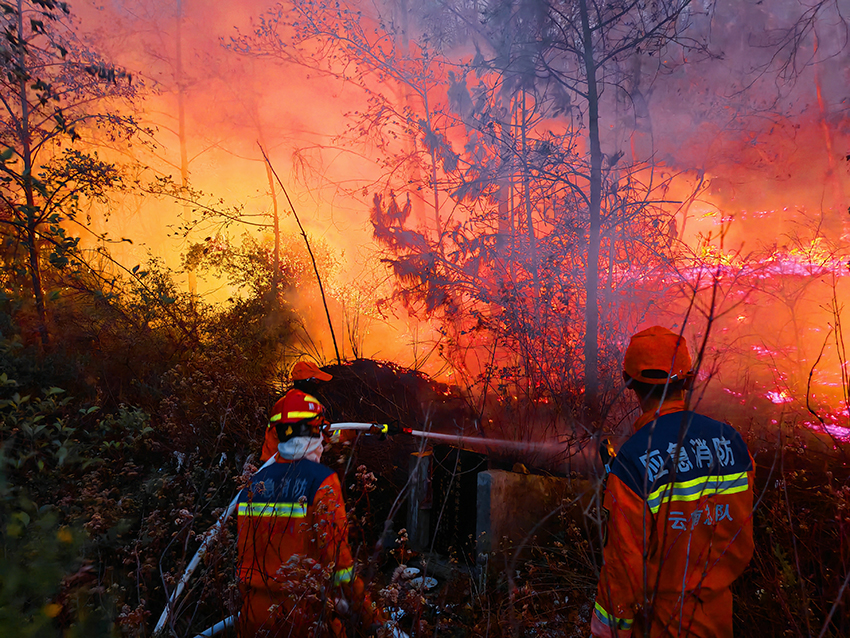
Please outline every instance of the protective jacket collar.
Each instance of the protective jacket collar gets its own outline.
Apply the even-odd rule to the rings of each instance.
[[[659,408],[648,411],[642,414],[636,421],[634,425],[634,430],[637,431],[645,425],[659,417],[667,414],[686,410],[685,400],[681,399],[674,400],[665,400]]]

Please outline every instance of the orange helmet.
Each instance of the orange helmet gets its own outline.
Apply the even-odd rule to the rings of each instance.
[[[279,441],[285,441],[294,436],[305,436],[318,437],[325,422],[323,405],[313,396],[298,390],[290,390],[284,397],[277,401],[272,410],[269,424],[277,427]]]
[[[690,375],[692,363],[685,340],[677,334],[661,326],[654,326],[633,335],[624,357],[624,372],[631,378],[644,383],[656,385],[681,380]]]
[[[305,380],[313,378],[323,381],[331,381],[332,375],[322,371],[313,361],[299,361],[293,365],[290,375],[292,381],[301,380]]]

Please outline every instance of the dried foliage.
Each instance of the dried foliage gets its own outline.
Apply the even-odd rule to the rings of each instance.
[[[119,167],[73,146],[94,122],[107,142],[131,135],[136,124],[111,112],[111,101],[134,96],[130,76],[79,46],[65,45],[67,6],[59,1],[38,0],[28,24],[17,6],[4,2],[1,92],[8,103],[42,116],[36,123],[13,109],[2,116],[0,266],[0,633],[11,635],[147,636],[200,541],[250,475],[281,371],[301,335],[299,319],[285,300],[310,271],[290,253],[273,265],[271,248],[252,239],[235,246],[218,234],[188,249],[188,268],[226,278],[239,292],[215,307],[181,291],[172,272],[155,260],[126,269],[113,263],[106,248],[86,252],[68,228],[85,226],[86,206],[127,185]],[[587,305],[602,311],[592,349],[609,405],[617,398],[621,338],[654,302],[683,284],[711,330],[733,320],[742,287],[784,300],[792,322],[810,284],[833,268],[838,248],[829,247],[826,262],[813,235],[807,272],[764,282],[771,264],[758,271],[733,263],[728,254],[696,252],[687,262],[666,200],[673,177],[638,161],[627,166],[621,150],[603,156],[583,147],[578,131],[593,120],[587,62],[577,65],[576,4],[532,3],[533,20],[502,4],[416,9],[427,28],[416,40],[398,25],[333,1],[283,4],[259,20],[256,33],[232,42],[239,52],[272,55],[357,84],[368,98],[344,140],[374,156],[385,174],[380,187],[362,193],[403,304],[443,325],[442,356],[454,364],[463,387],[450,388],[393,365],[363,360],[330,368],[335,380],[319,394],[338,418],[467,432],[552,435],[585,400]],[[585,636],[599,560],[598,490],[585,482],[556,513],[561,532],[551,544],[534,537],[481,558],[466,551],[474,539],[462,539],[444,557],[410,549],[403,507],[413,440],[361,440],[329,450],[327,460],[343,477],[355,553],[377,597],[411,636]],[[786,438],[793,427],[779,422],[777,440],[751,440],[757,463],[756,558],[737,585],[736,627],[741,635],[841,636],[848,634],[850,487],[846,445],[816,434]],[[239,610],[232,525],[205,552],[201,568],[170,615],[169,632],[188,637]],[[632,4],[599,4],[611,19],[594,24],[601,62],[614,63],[607,78],[615,102],[625,99],[624,57],[637,44],[654,51],[676,39],[675,23],[688,3],[647,3],[647,25],[626,21]],[[294,563],[290,589],[330,614],[326,567]],[[403,567],[417,560],[442,582],[431,594],[405,579]],[[736,423],[751,423],[752,407],[765,419],[752,429],[766,432],[770,406],[764,396],[742,400]],[[459,63],[447,53],[467,36],[476,38],[475,53]],[[164,180],[149,192],[187,198],[192,192]],[[843,359],[839,304],[833,296],[833,334]],[[320,251],[320,270],[338,267],[328,250]],[[210,206],[209,224],[234,222]],[[626,94],[640,97],[638,69]],[[847,400],[846,361],[841,360],[841,389]],[[596,431],[601,423],[570,422]]]

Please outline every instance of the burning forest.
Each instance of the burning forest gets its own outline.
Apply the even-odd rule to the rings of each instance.
[[[850,363],[844,333],[850,282],[850,22],[843,2],[515,0],[430,2],[341,0],[213,2],[6,0],[0,2],[0,262],[0,635],[89,636],[568,636],[633,635],[850,636]],[[734,522],[739,527],[711,565],[737,560],[723,584],[677,572],[682,599],[735,601],[724,629],[696,629],[683,601],[661,633],[657,622],[665,570],[651,555],[680,529],[694,538]],[[638,496],[648,523],[666,531],[635,553],[640,597],[610,602],[631,572],[616,572],[619,516],[611,504],[624,484]],[[675,414],[689,414],[655,460],[651,434],[636,464],[643,481],[623,474],[636,440]],[[244,565],[259,544],[310,530],[313,539],[254,573]],[[308,464],[315,490],[274,499],[262,490],[290,490],[290,468]],[[338,542],[334,556],[310,554],[329,534]],[[661,344],[640,350],[645,365],[631,367],[647,334]],[[258,609],[279,614],[270,626],[254,620]],[[250,607],[254,590],[272,597]]]

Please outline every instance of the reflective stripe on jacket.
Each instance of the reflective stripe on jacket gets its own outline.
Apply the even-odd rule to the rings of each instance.
[[[295,461],[279,461],[256,473],[248,486],[240,494],[237,514],[239,565],[239,580],[250,588],[263,589],[278,593],[297,598],[306,592],[295,591],[304,579],[305,571],[312,574],[311,578],[322,587],[322,574],[326,571],[328,584],[339,585],[349,583],[353,577],[353,562],[348,542],[348,530],[339,478],[330,468],[306,459]]]
[[[743,439],[731,426],[683,409],[682,402],[666,404],[656,419],[654,413],[642,416],[636,425],[639,429],[622,447],[612,465],[607,482],[602,513],[606,525],[604,557],[591,629],[594,636],[625,638],[632,634],[632,625],[653,638],[679,636],[723,638],[732,636],[731,583],[740,575],[753,554],[752,522],[754,465]]]

